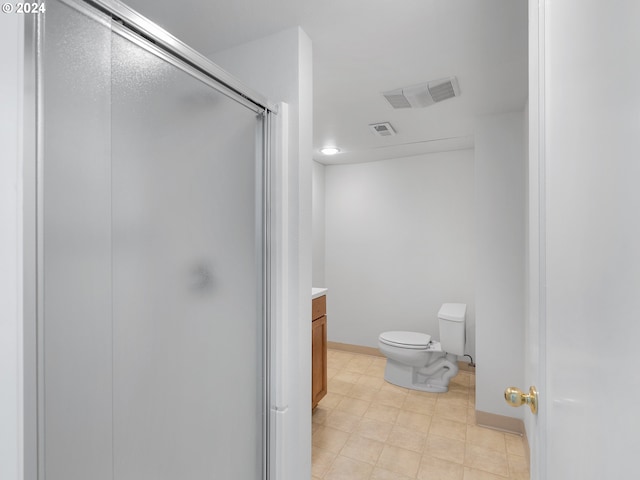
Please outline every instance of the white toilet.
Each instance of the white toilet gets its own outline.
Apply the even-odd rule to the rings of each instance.
[[[422,333],[403,331],[391,331],[380,334],[378,345],[379,349],[387,358],[385,373],[385,380],[393,384],[410,389],[431,392],[447,392],[450,379],[458,373],[457,356],[463,356],[466,337],[465,328],[466,304],[456,303],[444,303],[438,313],[440,342],[431,340],[431,335]]]

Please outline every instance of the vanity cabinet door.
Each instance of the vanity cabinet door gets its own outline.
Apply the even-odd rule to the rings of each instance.
[[[316,407],[318,403],[327,393],[327,349],[326,345],[327,333],[327,317],[324,315],[312,321],[312,408]]]

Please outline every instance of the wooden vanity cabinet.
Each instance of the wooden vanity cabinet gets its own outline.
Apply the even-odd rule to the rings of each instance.
[[[327,393],[327,328],[326,305],[326,294],[312,300],[312,408],[316,407],[318,403]]]

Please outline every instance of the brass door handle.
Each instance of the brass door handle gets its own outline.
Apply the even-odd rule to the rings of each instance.
[[[507,403],[515,408],[525,404],[529,405],[532,413],[537,415],[538,407],[538,394],[537,390],[534,386],[530,386],[529,393],[525,393],[517,387],[509,387],[505,389],[504,396]]]

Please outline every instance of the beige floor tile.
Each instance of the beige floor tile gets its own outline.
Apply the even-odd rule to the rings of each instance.
[[[415,430],[400,426],[396,424],[390,433],[386,443],[397,447],[416,452],[421,454],[424,450],[427,438],[427,434],[416,431]]]
[[[529,468],[525,457],[517,455],[508,455],[509,473],[510,480],[529,480],[530,476]]]
[[[389,391],[401,393],[408,394],[413,391],[406,388],[384,381],[384,382],[381,388],[382,391]]]
[[[444,403],[456,405],[460,405],[465,407],[469,406],[468,405],[469,392],[452,391],[447,392],[440,395],[437,401],[439,403]]]
[[[409,390],[411,389],[407,390],[408,395],[415,397],[432,399],[434,401],[438,399],[442,394],[443,393],[438,393],[422,391],[418,390]]]
[[[496,475],[509,476],[509,467],[506,453],[493,450],[488,448],[467,443],[465,453],[464,465],[468,467],[491,473]]]
[[[365,355],[361,355],[349,361],[344,367],[345,370],[361,374],[364,374],[370,365],[372,364],[373,358]]]
[[[333,409],[344,397],[343,395],[330,391],[328,391],[324,398],[320,401],[318,405],[329,409]]]
[[[312,475],[311,479],[314,480],[322,480],[321,477],[318,477],[314,475]]]
[[[373,471],[370,480],[413,480],[414,477],[410,477],[401,474],[377,467]]]
[[[322,426],[321,424],[313,423],[312,421],[312,435],[316,433]]]
[[[328,381],[328,391],[334,393],[342,395],[346,395],[353,388],[354,384],[340,380],[337,377],[341,374],[338,374]]]
[[[376,365],[384,367],[386,366],[387,359],[385,356],[381,355],[379,356],[373,356],[372,359],[373,357],[372,365]]]
[[[475,408],[468,408],[467,411],[467,418],[466,422],[467,424],[476,425],[476,421]]]
[[[381,375],[377,376],[373,376],[366,374],[362,374],[356,384],[358,385],[363,385],[376,390],[376,391],[380,389],[385,383]]]
[[[343,431],[348,433],[352,433],[356,428],[360,421],[360,417],[358,416],[334,409],[327,417],[324,422],[324,426],[332,428]]]
[[[312,448],[312,475],[320,478],[326,473],[333,462],[337,455],[336,453],[314,446]]]
[[[524,442],[522,436],[510,434],[505,434],[505,440],[507,452],[509,454],[524,456],[526,455],[525,451]]]
[[[325,420],[329,413],[330,413],[331,409],[327,408],[323,405],[319,405],[313,409],[312,414],[312,422],[318,424],[322,424]]]
[[[420,463],[421,455],[415,452],[396,447],[390,445],[386,445],[383,450],[378,460],[377,466],[384,469],[414,478],[418,470]]]
[[[351,389],[348,394],[349,397],[357,398],[361,400],[369,401],[369,402],[373,400],[378,392],[379,389],[360,384],[355,384]]]
[[[382,442],[386,442],[387,439],[393,427],[391,423],[377,421],[377,420],[366,418],[362,418],[354,433],[356,433],[364,437]]]
[[[328,351],[327,362],[327,366],[333,368],[339,369],[343,369],[347,365],[350,360],[354,358],[353,355],[349,354],[345,352],[334,352]]]
[[[451,381],[449,385],[449,391],[443,394],[444,396],[448,393],[458,393],[467,394],[467,396],[470,392],[470,388],[468,386],[459,384],[452,381]]]
[[[346,443],[350,435],[345,432],[324,426],[320,426],[317,431],[313,434],[312,441],[312,445],[337,454],[343,447]]]
[[[505,477],[499,476],[483,471],[471,468],[465,467],[464,470],[464,475],[463,480],[505,480]]]
[[[426,455],[422,457],[417,477],[420,480],[463,480],[464,469],[462,465]]]
[[[372,363],[367,369],[364,373],[367,375],[374,376],[379,378],[383,378],[386,366],[384,364],[380,365],[376,364],[377,363]]]
[[[382,389],[378,391],[372,401],[375,403],[391,406],[397,408],[401,408],[407,395],[403,392],[400,392],[386,389]]]
[[[479,426],[473,425],[467,425],[467,434],[466,441],[474,445],[480,446],[503,453],[506,453],[505,438],[505,433]]]
[[[338,350],[328,349],[327,352],[327,356],[328,360],[334,360],[342,362],[344,364],[348,363],[349,361],[357,356],[357,354],[353,354],[348,352]]]
[[[337,370],[342,368],[344,363],[340,361],[332,358],[331,359],[329,355],[327,361],[327,367],[330,368],[335,369]]]
[[[463,423],[436,416],[432,418],[429,434],[442,437],[450,438],[455,440],[464,441],[466,440],[467,425]]]
[[[416,431],[423,433],[429,433],[430,426],[432,419],[431,415],[426,415],[419,413],[404,410],[400,410],[400,411],[396,420],[396,424],[404,427],[413,429]]]
[[[375,465],[384,447],[384,443],[382,442],[367,438],[362,436],[357,433],[353,433],[343,448],[340,453],[341,455],[373,465]]]
[[[324,476],[324,480],[369,480],[373,467],[372,465],[339,455],[334,461],[329,470]]]
[[[407,395],[402,406],[403,410],[411,411],[427,415],[432,415],[434,412],[436,403],[434,399],[429,397],[422,397],[410,395]]]
[[[468,388],[470,384],[470,374],[463,372],[459,372],[456,376],[451,379],[450,384],[452,383],[455,384],[464,386]]]
[[[397,417],[400,410],[396,408],[380,404],[372,403],[366,412],[363,417],[390,423],[395,423]]]
[[[442,402],[438,402],[435,406],[434,413],[438,416],[443,418],[460,422],[465,423],[467,422],[467,406],[458,405],[449,403]]]
[[[339,404],[335,408],[336,411],[343,411],[350,414],[358,416],[362,416],[368,408],[370,404],[370,402],[365,401],[350,397],[346,396],[348,397],[343,398]]]
[[[384,381],[385,358],[332,350],[328,351],[329,380],[328,393],[312,413],[313,431],[312,480],[464,480],[492,480],[496,479],[523,480],[528,473],[524,458],[524,448],[520,437],[499,432],[483,433],[475,424],[475,375],[461,371],[451,381],[448,392],[441,394],[411,390]],[[498,451],[499,441],[495,433],[503,436],[503,452]]]
[[[463,464],[465,456],[465,443],[461,441],[429,434],[428,436],[424,453],[429,456],[459,464]]]
[[[352,372],[345,370],[340,370],[337,374],[332,377],[332,380],[337,380],[351,384],[356,384],[362,375]]]

